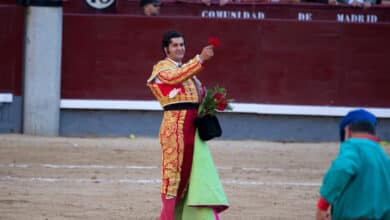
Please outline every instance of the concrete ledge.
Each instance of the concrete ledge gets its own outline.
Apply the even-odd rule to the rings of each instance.
[[[0,93],[0,103],[12,103],[13,101],[13,94],[9,93]]]
[[[19,96],[14,96],[11,94],[4,95],[4,93],[0,93],[0,133],[20,133],[22,130],[22,98]]]
[[[217,115],[223,131],[221,139],[246,139],[276,141],[339,141],[338,128],[338,123],[342,117],[291,116],[293,115],[273,115],[241,113],[226,113]],[[122,110],[87,110],[61,109],[61,123],[60,136],[117,136],[128,137],[131,133],[137,136],[158,137],[161,122],[163,115],[163,111],[154,111],[134,110],[130,111]],[[377,133],[382,140],[390,140],[390,119],[379,119]]]
[[[98,100],[76,99],[61,99],[61,103],[60,105],[61,109],[74,109],[107,110],[159,110],[163,110],[157,101],[139,101],[117,100]]]
[[[343,116],[352,109],[362,108],[363,107],[329,106],[293,105],[255,104],[257,103],[233,103],[233,113],[242,113],[276,115],[289,115],[312,116],[323,116],[327,117],[332,116]],[[125,100],[100,100],[78,99],[61,99],[61,109],[79,109],[102,110],[144,110],[161,111],[162,109],[157,101],[141,100],[137,101]],[[390,108],[364,108],[373,113],[379,118],[390,118]]]

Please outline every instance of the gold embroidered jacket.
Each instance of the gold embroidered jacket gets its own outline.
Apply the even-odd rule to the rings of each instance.
[[[160,61],[153,67],[153,71],[151,75],[147,81],[147,84],[151,90],[154,95],[160,103],[162,107],[172,104],[179,103],[199,103],[201,98],[200,97],[199,90],[197,88],[200,84],[194,75],[203,69],[202,65],[200,61],[196,56],[192,59],[180,67],[170,59],[165,59]]]

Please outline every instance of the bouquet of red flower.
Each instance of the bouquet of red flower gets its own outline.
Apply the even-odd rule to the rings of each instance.
[[[202,140],[206,141],[211,139],[222,135],[222,130],[219,124],[217,117],[215,116],[216,112],[228,110],[232,110],[231,104],[232,100],[226,98],[227,93],[225,88],[217,87],[212,89],[208,89],[202,103],[199,107],[198,112],[198,117],[195,122],[195,124],[198,129],[199,135]]]
[[[219,111],[232,110],[231,103],[234,100],[228,99],[227,98],[227,93],[225,88],[219,87],[217,86],[211,89],[207,89],[206,95],[203,100],[203,101],[199,107],[198,112],[198,117],[202,117],[206,115],[214,115]]]

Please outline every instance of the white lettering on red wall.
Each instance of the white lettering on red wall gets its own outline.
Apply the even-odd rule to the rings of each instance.
[[[248,11],[243,11],[221,10],[201,10],[201,18],[218,19],[245,19],[260,20],[264,20],[266,17],[265,13],[261,11],[254,12]],[[336,21],[343,23],[375,23],[379,22],[378,16],[374,14],[360,14],[340,13],[336,13]],[[309,22],[317,19],[315,17],[312,12],[298,12],[296,19],[303,22]],[[284,19],[282,17],[278,19]]]
[[[298,21],[311,21],[312,19],[312,13],[300,12],[298,14]]]
[[[201,13],[201,17],[204,18],[223,19],[248,19],[261,20],[265,19],[265,15],[263,12],[259,11],[260,12],[240,11],[236,11],[218,10],[203,10]]]
[[[376,15],[368,14],[343,14],[339,13],[338,15],[337,13],[337,20],[338,22],[353,23],[376,23],[378,22],[378,18]]]

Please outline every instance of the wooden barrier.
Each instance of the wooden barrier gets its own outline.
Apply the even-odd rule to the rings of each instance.
[[[65,3],[63,51],[62,97],[68,99],[148,100],[154,100],[145,84],[154,64],[163,57],[161,49],[161,40],[163,32],[174,29],[183,32],[187,39],[187,60],[206,45],[208,36],[218,36],[223,43],[215,52],[215,58],[206,64],[205,71],[198,75],[207,86],[218,84],[228,88],[230,96],[240,103],[284,104],[289,105],[390,107],[390,94],[387,88],[390,83],[390,75],[387,61],[390,56],[390,38],[389,7],[373,7],[369,9],[359,9],[343,6],[284,4],[261,4],[257,5],[239,4],[228,5],[223,7],[198,4],[189,5],[177,3],[166,3],[162,8],[162,15],[158,17],[146,17],[138,15],[140,10],[136,1],[116,1],[115,7],[105,11],[98,11],[80,2],[75,5]],[[244,18],[244,12],[249,12],[249,18]],[[237,18],[239,10],[242,18]],[[216,17],[220,10],[220,17]]]

